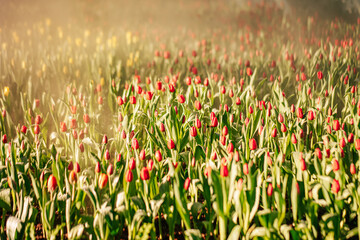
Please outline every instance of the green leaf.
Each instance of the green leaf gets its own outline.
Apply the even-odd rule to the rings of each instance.
[[[10,193],[10,189],[8,188],[6,189],[4,189],[0,190],[0,208],[5,209],[7,211],[11,211],[11,204]]]
[[[23,239],[24,228],[24,224],[21,221],[21,220],[15,217],[11,216],[7,219],[6,224],[6,234],[9,240]]]
[[[241,227],[240,225],[236,225],[232,230],[228,238],[228,240],[236,240],[240,239]]]
[[[82,235],[84,231],[84,226],[83,224],[79,224],[72,228],[71,229],[68,235],[68,238],[71,239],[77,239],[81,238]]]

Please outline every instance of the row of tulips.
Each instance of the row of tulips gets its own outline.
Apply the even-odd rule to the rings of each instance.
[[[330,41],[334,36],[327,32],[308,41],[298,40],[303,49],[291,55],[293,42],[289,41],[278,47],[274,44],[258,45],[256,32],[240,33],[241,50],[230,48],[233,54],[228,55],[225,46],[232,41],[227,38],[206,38],[197,42],[182,36],[186,44],[197,49],[185,52],[177,47],[178,42],[169,37],[166,44],[154,43],[148,39],[141,41],[130,33],[111,36],[106,42],[102,33],[90,40],[88,31],[83,38],[65,39],[61,28],[55,28],[48,23],[33,27],[31,37],[43,43],[48,41],[56,47],[46,45],[32,52],[23,48],[34,43],[0,32],[0,36],[10,41],[1,48],[1,75],[14,76],[16,88],[5,87],[0,100],[3,109],[0,119],[0,177],[1,237],[11,239],[33,239],[37,236],[34,229],[40,223],[43,238],[146,239],[150,238],[175,239],[180,235],[188,239],[287,239],[352,238],[360,235],[359,196],[360,106],[358,84],[359,43],[357,39],[360,27],[337,21],[314,24],[315,19],[309,18],[309,28],[304,31],[310,36],[317,28],[328,27],[337,38],[334,45]],[[58,92],[39,90],[54,75],[65,88]],[[284,40],[274,32],[268,32],[281,45]],[[44,33],[52,37],[43,41]],[[279,19],[274,19],[267,24],[275,24]],[[124,44],[119,44],[116,38],[121,38]],[[28,87],[21,83],[29,79]],[[49,54],[59,56],[51,60]],[[268,51],[270,57],[266,57],[263,51]],[[70,25],[67,31],[74,34]],[[23,54],[33,56],[25,59]],[[259,35],[259,41],[266,40]]]

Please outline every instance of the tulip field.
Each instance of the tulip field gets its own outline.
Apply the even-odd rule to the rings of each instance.
[[[211,26],[149,29],[146,25],[133,27],[107,26],[105,30],[100,26],[82,27],[78,24],[60,24],[47,18],[27,23],[0,25],[0,239],[243,239],[360,239],[360,94],[359,90],[360,52],[360,18],[346,21],[336,17],[323,19],[315,15],[301,18],[284,17],[276,5],[263,3],[252,6],[237,16],[223,14]],[[236,10],[226,9],[230,13]]]

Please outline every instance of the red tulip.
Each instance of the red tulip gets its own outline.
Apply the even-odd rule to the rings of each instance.
[[[72,171],[73,169],[73,162],[71,161],[68,166],[68,171]]]
[[[149,173],[149,169],[147,167],[143,167],[140,174],[140,178],[145,181],[146,179],[147,181],[150,177]]]
[[[184,188],[186,192],[189,188],[191,181],[191,180],[188,176],[188,179],[187,177],[184,183]]]
[[[274,128],[271,133],[271,135],[274,139],[277,135],[277,130],[278,129]]]
[[[7,142],[7,136],[5,133],[2,137],[2,141],[5,145]]]
[[[108,142],[108,140],[107,135],[104,135],[102,139],[102,144],[107,144]]]
[[[322,71],[318,71],[317,74],[317,76],[319,80],[323,79],[323,75]]]
[[[158,162],[162,161],[162,155],[160,151],[161,150],[157,150],[155,153],[155,158]]]
[[[333,129],[334,131],[338,131],[340,128],[340,124],[338,120],[334,120],[333,123]]]
[[[86,123],[90,123],[90,118],[88,114],[84,114],[83,117],[84,122]]]
[[[151,91],[147,91],[146,94],[146,98],[148,101],[152,100],[153,94]]]
[[[211,125],[209,126],[213,127],[217,127],[218,125],[218,121],[217,117],[215,117],[211,119]]]
[[[227,149],[226,149],[228,153],[233,153],[234,149],[233,143],[230,142],[227,147]]]
[[[69,180],[70,184],[75,184],[77,181],[77,175],[75,171],[71,171],[69,175]]]
[[[60,128],[61,132],[66,132],[67,131],[67,127],[65,122],[60,122]],[[37,124],[36,126],[38,126]]]
[[[133,179],[133,174],[131,170],[130,169],[126,171],[125,177],[127,182],[131,182]]]
[[[40,115],[37,115],[35,119],[35,124],[36,124],[40,125],[42,122],[43,121]]]
[[[139,155],[139,159],[141,160],[145,160],[146,156],[146,154],[145,149],[142,149]]]
[[[185,98],[184,95],[178,95],[177,99],[179,103],[180,101],[181,104],[185,102]]]
[[[159,127],[161,132],[165,132],[165,125],[162,123],[160,123],[160,127]]]
[[[301,108],[298,108],[297,111],[297,117],[301,119],[303,118],[303,112]]]
[[[96,173],[100,173],[101,171],[101,169],[100,162],[97,162],[95,167],[95,171]]]
[[[197,130],[194,126],[190,128],[190,134],[192,137],[196,137],[197,135]]]
[[[308,120],[310,121],[314,120],[315,116],[314,117],[314,112],[310,110],[308,113]]]
[[[82,153],[84,152],[84,146],[82,142],[79,144],[79,148]]]
[[[107,185],[108,179],[108,175],[104,173],[101,173],[99,177],[98,184],[100,189],[102,189]]]
[[[227,165],[221,165],[220,174],[222,177],[227,177],[228,175],[228,170]]]
[[[267,190],[267,194],[270,198],[273,194],[273,187],[271,182],[268,186]]]
[[[293,133],[292,132],[291,141],[293,144],[297,144],[297,139],[295,134]]]
[[[249,170],[248,163],[244,163],[243,168],[243,172],[246,176],[247,175],[249,174]]]
[[[286,132],[287,130],[287,128],[285,124],[283,122],[281,125],[281,130],[282,132]]]
[[[338,160],[336,159],[334,159],[332,163],[332,167],[334,172],[338,171],[340,167],[339,164]]]
[[[159,80],[156,84],[156,88],[157,90],[161,90],[162,88],[162,82],[160,81]]]
[[[301,163],[300,161],[301,166],[301,170],[304,171],[307,169],[306,163],[304,159],[302,158],[300,159]]]
[[[119,106],[123,105],[124,103],[124,101],[121,96],[118,96],[117,98],[117,102]]]
[[[340,140],[340,147],[343,148],[346,146],[346,142],[344,137],[343,136]]]
[[[80,171],[80,166],[78,162],[76,162],[74,166],[74,171],[77,173],[81,172]]]
[[[27,130],[27,127],[23,125],[22,124],[21,131],[23,134],[26,134]]]
[[[331,189],[334,194],[337,194],[340,190],[340,185],[338,180],[334,179],[333,180],[332,184]]]
[[[350,168],[350,172],[352,175],[356,174],[356,168],[354,163],[351,163]]]
[[[197,100],[196,100],[194,104],[196,109],[199,110],[201,110],[202,107],[200,102]]]
[[[136,104],[136,97],[135,96],[131,96],[130,99],[130,103],[132,104]]]
[[[242,190],[243,180],[241,177],[237,182],[237,188],[240,192]]]
[[[110,154],[108,149],[106,149],[104,156],[105,161],[106,160],[110,160]]]
[[[250,76],[253,74],[253,70],[252,72],[251,68],[248,67],[246,70],[247,75]]]
[[[249,146],[250,150],[256,150],[257,148],[257,143],[255,139],[253,138],[249,140]]]
[[[51,174],[48,179],[47,182],[48,191],[51,192],[52,192],[56,189],[57,185],[57,181],[55,177],[56,176],[54,176]]]
[[[355,148],[356,150],[360,150],[360,139],[356,139],[355,142]]]
[[[131,157],[129,161],[129,169],[131,170],[135,169],[136,165],[136,161],[135,161],[134,157]]]
[[[173,140],[171,139],[170,139],[167,144],[167,147],[171,150],[175,148],[175,144]]]
[[[280,112],[278,116],[278,120],[281,124],[282,123],[284,122],[284,118],[282,114]]]
[[[320,149],[318,148],[316,148],[315,151],[316,156],[321,160],[322,160],[322,153]]]
[[[139,144],[137,139],[135,138],[133,138],[132,141],[131,147],[135,150],[139,149]]]

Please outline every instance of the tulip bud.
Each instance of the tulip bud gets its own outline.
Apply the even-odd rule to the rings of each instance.
[[[77,175],[75,171],[71,171],[69,175],[69,180],[70,184],[75,184],[77,181]]]
[[[158,162],[162,161],[162,155],[160,151],[161,150],[157,150],[155,153],[155,158]]]
[[[126,179],[127,182],[131,182],[133,179],[133,175],[131,170],[127,170],[125,175]]]
[[[303,118],[303,112],[301,108],[298,108],[297,111],[297,117],[301,119]]]
[[[334,194],[337,194],[340,190],[340,185],[338,180],[334,179],[333,180],[332,184],[331,189]]]
[[[274,139],[277,135],[277,130],[278,129],[274,128],[271,133],[271,135]]]
[[[173,140],[171,139],[170,139],[167,144],[167,147],[171,150],[175,148],[175,144]]]
[[[68,166],[68,171],[72,171],[73,169],[73,162],[71,161]]]
[[[308,120],[310,121],[314,120],[315,116],[314,117],[314,112],[313,111],[309,111],[308,114]]]
[[[338,120],[334,120],[333,123],[333,129],[334,131],[338,131],[340,128],[340,124]]]
[[[344,137],[343,136],[340,140],[340,147],[343,148],[346,146],[346,142]]]
[[[243,172],[246,176],[247,175],[249,174],[249,170],[248,163],[244,163],[243,168]]]
[[[110,160],[110,154],[108,149],[106,149],[104,156],[105,161],[106,160]]]
[[[338,171],[340,167],[339,164],[338,160],[336,159],[334,159],[332,163],[332,167],[334,172]]]
[[[60,122],[60,128],[61,132],[66,132],[67,131],[67,127],[65,122]],[[37,124],[36,126],[38,126]]]
[[[267,194],[270,198],[272,196],[273,192],[273,187],[271,182],[268,186],[267,190]]]
[[[284,122],[284,118],[280,112],[278,116],[278,120],[281,124],[282,123]]]
[[[55,177],[56,176],[54,176],[51,174],[48,179],[47,184],[48,190],[49,192],[53,192],[56,189],[57,185],[57,181]]]
[[[316,148],[315,151],[316,156],[321,160],[322,160],[322,153],[320,149],[318,148]]]
[[[135,138],[133,138],[132,141],[131,147],[135,150],[139,149],[139,144],[137,139]]]
[[[257,148],[257,143],[255,139],[253,138],[249,140],[249,146],[250,150],[256,150]]]
[[[129,161],[129,169],[131,170],[135,169],[136,165],[136,161],[135,161],[134,157],[131,157]]]
[[[139,155],[139,159],[141,160],[145,160],[146,156],[146,154],[145,149],[142,149]]]
[[[222,177],[227,177],[228,175],[228,170],[227,165],[221,165],[220,174]]]
[[[100,189],[102,189],[107,185],[108,179],[108,175],[104,173],[101,173],[99,177],[98,184]]]
[[[209,126],[213,127],[217,127],[218,125],[218,119],[215,117],[211,119],[211,125]]]
[[[7,142],[7,136],[5,133],[2,137],[2,141],[5,145]]]
[[[76,162],[74,166],[74,169],[75,173],[79,173],[80,171],[80,166],[78,162]]]
[[[307,169],[306,163],[304,159],[302,158],[300,159],[301,163],[300,161],[301,170],[304,171]]]
[[[360,139],[356,139],[355,141],[355,145],[354,143],[355,146],[355,149],[358,150],[360,150]]]
[[[192,137],[196,137],[197,135],[197,131],[195,127],[194,126],[190,128],[190,134]]]
[[[181,104],[185,102],[185,97],[182,95],[178,95],[177,99],[179,103],[180,101]]]
[[[297,139],[295,134],[293,133],[292,132],[291,141],[293,144],[297,144]]]
[[[97,162],[95,167],[95,171],[96,173],[100,173],[101,171],[101,169],[100,162]]]
[[[149,169],[147,167],[143,167],[140,174],[141,179],[144,180],[144,181],[149,179],[150,177],[149,173]]]
[[[90,118],[88,114],[84,114],[83,117],[83,121],[86,123],[90,123]]]
[[[107,171],[107,173],[110,177],[113,173],[114,169],[113,164],[110,163],[108,166]]]
[[[354,163],[351,163],[350,168],[350,172],[352,175],[356,174],[356,168]]]
[[[24,134],[26,134],[27,130],[27,127],[23,125],[21,128],[21,132]]]
[[[187,177],[184,183],[184,188],[186,192],[189,188],[191,181],[191,180],[188,176],[188,179]]]

